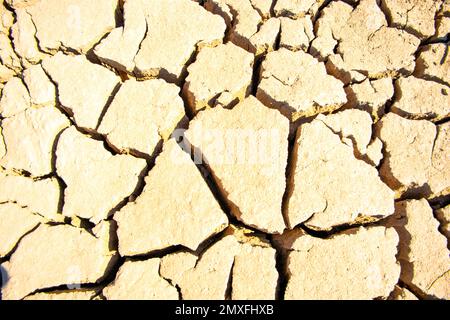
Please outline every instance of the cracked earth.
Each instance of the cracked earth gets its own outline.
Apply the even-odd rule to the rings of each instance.
[[[1,299],[387,299],[406,300],[450,298],[449,224],[450,220],[450,0],[96,0],[4,0],[0,5],[0,239]]]

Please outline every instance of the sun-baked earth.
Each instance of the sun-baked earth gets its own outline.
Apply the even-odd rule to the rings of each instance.
[[[0,300],[231,299],[390,299],[395,300],[450,299],[450,0],[1,0],[0,9]]]

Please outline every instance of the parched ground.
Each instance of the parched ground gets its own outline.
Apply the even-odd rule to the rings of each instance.
[[[1,299],[450,299],[449,223],[450,219],[450,0],[442,0],[86,0],[4,0],[0,6],[0,236]]]

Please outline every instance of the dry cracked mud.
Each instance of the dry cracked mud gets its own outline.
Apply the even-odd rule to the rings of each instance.
[[[450,2],[446,0],[3,0],[0,5],[0,300],[238,299],[366,299],[399,300],[450,299]]]

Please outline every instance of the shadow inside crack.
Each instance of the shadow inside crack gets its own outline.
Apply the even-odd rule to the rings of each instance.
[[[2,299],[2,291],[1,289],[5,286],[9,279],[8,273],[6,271],[3,267],[3,266],[0,265],[0,302]]]

